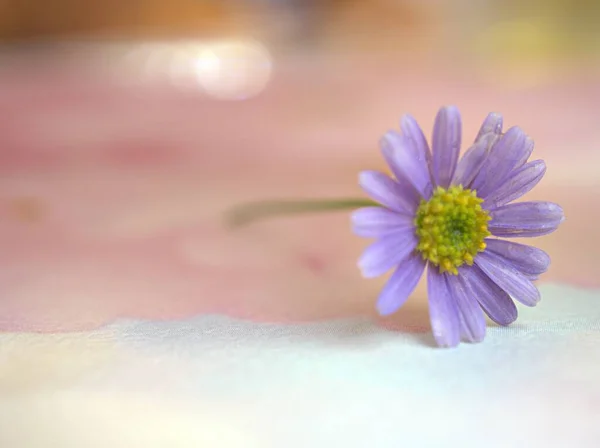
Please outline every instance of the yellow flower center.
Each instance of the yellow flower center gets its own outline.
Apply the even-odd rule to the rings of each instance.
[[[422,200],[417,210],[415,219],[416,233],[419,240],[416,250],[421,253],[423,259],[438,267],[440,271],[458,274],[457,268],[464,264],[472,265],[475,255],[486,248],[484,240],[490,234],[487,223],[490,219],[488,212],[481,207],[482,199],[477,196],[475,190],[464,189],[461,185],[447,188],[437,187],[429,201]]]

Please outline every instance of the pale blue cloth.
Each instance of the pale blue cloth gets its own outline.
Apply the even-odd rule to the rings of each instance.
[[[490,327],[484,344],[463,344],[454,349],[437,349],[428,333],[405,334],[388,331],[367,320],[326,322],[297,325],[259,324],[222,317],[206,316],[178,322],[121,321],[94,332],[66,335],[0,335],[0,446],[13,448],[126,447],[278,447],[384,447],[501,447],[600,447],[600,293],[555,286],[541,286],[543,301],[534,309],[520,307],[520,319],[510,328]],[[45,356],[57,356],[50,369],[47,360],[14,366],[16,353],[33,349],[32,344]],[[37,373],[37,381],[19,382],[39,366],[48,373]]]

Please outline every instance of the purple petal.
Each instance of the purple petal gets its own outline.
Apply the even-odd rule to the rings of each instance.
[[[536,186],[543,177],[546,171],[546,166],[544,161],[540,160],[536,160],[528,163],[510,174],[510,176],[496,189],[489,194],[485,199],[483,206],[488,209],[493,209],[506,204],[519,198]]]
[[[511,127],[492,148],[486,161],[470,186],[477,191],[479,197],[485,197],[493,191],[507,178],[510,173],[522,159],[527,151],[527,136],[519,127]]]
[[[417,285],[423,273],[426,264],[418,254],[413,254],[407,258],[399,265],[394,273],[390,278],[381,292],[377,302],[377,309],[380,314],[384,316],[394,313],[404,304]]]
[[[450,185],[452,179],[457,165],[461,142],[461,121],[460,114],[457,108],[453,106],[441,108],[436,117],[434,125],[432,143],[433,148],[432,163],[432,174],[436,185],[446,188]]]
[[[491,211],[490,214],[492,219],[489,223],[488,228],[493,235],[501,237],[532,237],[545,235],[555,231],[560,224],[564,219],[564,214],[562,208],[558,205],[550,202],[536,201],[526,202],[508,204]]]
[[[502,130],[503,122],[503,118],[501,114],[495,113],[489,113],[483,123],[475,140],[476,143],[480,139],[487,134],[494,134],[498,136],[501,134]]]
[[[518,158],[513,168],[513,170],[519,169],[527,162],[533,151],[534,147],[534,141],[527,135],[525,142],[525,147],[521,154],[521,158]]]
[[[486,239],[485,241],[487,246],[486,250],[490,251],[502,257],[525,275],[536,277],[547,271],[551,261],[549,255],[541,249],[535,247],[503,240],[495,239]]]
[[[466,188],[468,188],[488,157],[492,146],[496,142],[497,138],[494,134],[486,134],[475,142],[465,153],[459,161],[453,177],[452,184],[457,185],[462,185]]]
[[[432,186],[429,172],[427,169],[427,162],[424,155],[417,153],[408,138],[393,131],[388,131],[381,140],[380,145],[383,154],[394,173],[398,173],[399,177],[406,178],[421,196],[427,198],[431,196],[432,190]]]
[[[406,209],[412,213],[414,213],[420,202],[421,196],[414,186],[409,178],[405,175],[403,171],[399,169],[394,159],[394,149],[388,144],[383,144],[382,142],[381,148],[383,156],[395,177],[397,183],[402,190],[405,201],[404,205]]]
[[[431,152],[425,136],[421,128],[413,117],[409,115],[404,115],[401,120],[401,129],[405,137],[409,140],[418,159],[424,161],[424,169],[428,172],[430,172],[431,157]]]
[[[405,259],[415,248],[417,244],[417,238],[413,229],[407,229],[383,237],[366,248],[359,260],[358,265],[364,277],[369,278],[376,277],[387,272]]]
[[[397,212],[408,214],[412,214],[416,206],[408,193],[399,184],[383,173],[375,171],[362,171],[359,175],[359,184],[368,195],[373,199],[388,208]]]
[[[447,283],[453,297],[457,306],[461,331],[461,337],[468,342],[480,342],[485,338],[486,328],[485,316],[470,287],[464,280],[461,275],[449,275],[447,278]]]
[[[495,322],[500,325],[506,326],[515,321],[518,315],[517,309],[513,301],[507,293],[497,285],[485,274],[481,270],[478,266],[474,265],[464,270],[464,278],[471,288],[480,305],[488,316]]]
[[[454,347],[460,343],[460,324],[458,310],[447,284],[446,278],[447,274],[440,274],[437,268],[429,266],[428,271],[428,289],[429,311],[432,330],[433,335],[438,345],[446,347]]]
[[[394,233],[398,231],[403,231],[414,227],[413,216],[398,213],[382,207],[377,207],[367,207],[359,209],[353,212],[351,216],[353,231],[358,236],[370,238],[375,238]]]
[[[478,254],[475,258],[475,264],[495,283],[513,298],[527,306],[534,306],[540,301],[540,293],[532,282],[528,279],[516,268],[497,255],[491,252],[484,251]]]
[[[466,188],[470,188],[471,183],[479,172],[490,152],[494,144],[498,141],[501,136],[503,122],[502,115],[495,113],[490,113],[485,119],[473,144],[465,153],[459,161],[452,182],[453,185],[462,185]]]

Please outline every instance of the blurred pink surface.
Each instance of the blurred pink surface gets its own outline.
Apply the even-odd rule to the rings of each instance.
[[[406,70],[404,65],[356,60],[330,62],[292,62],[278,66],[271,83],[260,96],[241,102],[210,100],[200,94],[162,86],[126,85],[59,70],[5,70],[0,76],[0,168],[1,326],[2,330],[57,331],[91,328],[121,317],[172,319],[199,313],[220,313],[264,321],[311,320],[373,313],[374,301],[384,280],[362,280],[355,263],[367,241],[351,235],[347,213],[275,219],[232,232],[223,226],[222,212],[240,202],[265,198],[363,196],[355,181],[360,169],[384,168],[377,145],[381,134],[396,125],[402,113],[412,113],[429,134],[435,112],[443,104],[455,104],[463,111],[463,148],[471,141],[488,111],[502,112],[507,127],[518,124],[537,141],[533,157],[547,160],[548,175],[529,197],[561,203],[568,219],[554,235],[530,241],[550,252],[554,263],[543,281],[566,282],[583,286],[600,286],[599,271],[595,262],[600,244],[597,201],[600,136],[597,125],[600,84],[590,78],[567,78],[539,87],[520,88],[480,81],[457,71]],[[423,287],[394,320],[401,326],[403,313],[426,313]]]

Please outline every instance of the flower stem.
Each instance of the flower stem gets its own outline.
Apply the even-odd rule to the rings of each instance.
[[[275,216],[282,216],[296,214],[349,210],[370,206],[380,206],[375,202],[367,199],[353,198],[345,198],[341,199],[303,200],[281,200],[263,201],[245,204],[232,208],[226,215],[226,221],[229,226],[234,227],[239,227],[250,223],[257,220]]]

